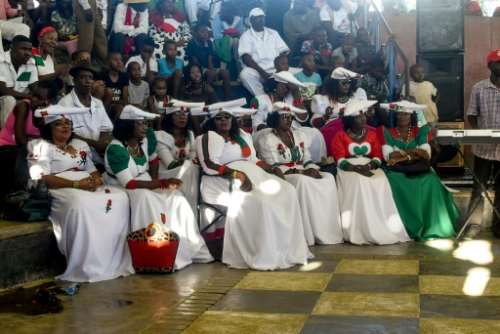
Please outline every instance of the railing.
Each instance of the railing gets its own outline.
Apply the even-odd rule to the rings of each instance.
[[[374,8],[380,22],[382,22],[385,29],[389,35],[389,38],[387,44],[387,50],[388,54],[387,57],[389,61],[389,81],[391,85],[391,95],[393,95],[396,87],[398,81],[396,68],[396,64],[397,56],[399,56],[403,62],[404,68],[403,78],[405,87],[405,98],[408,98],[409,94],[409,61],[396,39],[394,33],[385,17],[373,0],[369,0],[371,1],[367,5],[366,12],[368,12],[368,8],[371,6]]]

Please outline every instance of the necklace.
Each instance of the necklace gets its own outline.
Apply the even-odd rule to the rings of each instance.
[[[342,97],[338,97],[338,102],[344,104],[348,102],[350,98],[348,97],[350,96],[340,96]]]
[[[365,136],[366,132],[366,128],[363,128],[360,134],[356,134],[350,130],[348,131],[349,135],[354,141],[358,141],[362,140]]]
[[[138,145],[134,146],[136,147],[128,146],[127,145],[127,150],[131,156],[132,156],[136,157],[140,155],[140,146]]]
[[[407,131],[406,138],[403,138],[399,130],[400,129],[396,127],[396,131],[398,136],[405,144],[409,144],[410,140],[411,142],[412,132],[412,128],[413,127],[409,126]]]

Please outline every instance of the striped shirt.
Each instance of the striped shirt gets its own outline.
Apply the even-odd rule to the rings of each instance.
[[[472,89],[469,106],[467,112],[467,116],[477,116],[478,129],[500,129],[500,89],[493,84],[488,78],[475,84]],[[473,145],[472,150],[473,154],[483,159],[500,161],[500,145],[494,144],[482,144],[478,145]]]

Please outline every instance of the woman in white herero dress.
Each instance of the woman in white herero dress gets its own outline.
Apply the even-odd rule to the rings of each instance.
[[[180,189],[190,204],[194,212],[197,212],[197,205],[199,189],[199,166],[196,160],[195,138],[192,129],[189,109],[184,107],[174,107],[168,108],[161,124],[161,130],[155,132],[157,143],[157,153],[160,160],[159,169],[159,175],[160,179],[176,178],[182,181]]]
[[[333,140],[331,149],[337,161],[338,167],[337,179],[339,190],[339,199],[344,239],[354,244],[390,244],[411,241],[403,224],[394,201],[390,185],[385,174],[380,168],[382,157],[382,149],[377,134],[366,126],[365,110],[378,101],[351,101],[345,108],[343,119],[344,130],[339,131]]]
[[[205,202],[215,205],[221,205],[228,208],[225,222],[224,243],[222,261],[233,268],[250,268],[260,270],[271,270],[288,268],[294,265],[306,263],[309,253],[305,238],[299,205],[296,192],[292,185],[278,177],[271,174],[272,168],[267,164],[257,159],[250,135],[239,129],[236,118],[231,114],[231,109],[215,110],[205,125],[206,133],[197,138],[197,150],[199,159],[205,173],[212,176],[202,176],[201,195]],[[232,184],[233,190],[229,191]]]
[[[298,94],[298,87],[306,87],[301,82],[296,79],[294,75],[287,71],[283,71],[273,75],[272,79],[268,80],[265,85],[266,94],[256,96],[251,102],[251,107],[258,110],[253,117],[254,141],[258,141],[262,130],[266,128],[266,121],[268,116],[273,110],[273,104],[279,102],[283,102],[287,104],[297,106],[302,104],[301,98],[294,98],[293,92]],[[308,115],[306,113],[293,120],[292,129],[301,129],[304,134],[307,138],[308,145],[312,160],[315,162],[321,162],[327,155],[327,150],[324,138],[318,129],[303,125],[308,123]]]
[[[298,129],[292,129],[291,126],[295,113],[307,113],[307,111],[277,102],[274,106],[275,110],[268,116],[267,124],[272,130],[267,132],[260,140],[258,147],[259,157],[274,167],[278,167],[284,178],[294,186],[297,191],[302,214],[306,239],[309,245],[320,244],[334,244],[343,242],[343,236],[341,227],[336,184],[333,175],[319,172],[319,167],[311,160],[308,148],[306,144],[308,138]]]
[[[50,218],[59,249],[66,258],[67,264],[65,272],[56,278],[61,280],[77,282],[94,282],[112,279],[134,273],[126,240],[129,227],[129,201],[126,193],[119,188],[102,186],[101,178],[92,161],[90,148],[84,141],[73,138],[71,121],[60,114],[88,112],[88,108],[67,108],[54,106],[42,112],[38,110],[34,114],[39,117],[44,116],[44,125],[41,132],[42,138],[28,142],[28,160],[31,178],[35,180],[43,180],[48,186],[52,199]]]
[[[156,152],[156,143],[154,134],[146,125],[145,120],[155,118],[159,115],[145,112],[135,107],[128,105],[123,110],[115,124],[113,132],[114,138],[107,148],[105,153],[106,183],[117,185],[126,188],[130,200],[131,214],[131,230],[135,231],[144,228],[154,221],[164,224],[166,230],[171,230],[177,233],[180,239],[179,247],[175,264],[175,269],[180,269],[194,262],[209,262],[213,260],[203,240],[200,235],[193,210],[181,192],[174,190],[182,183],[176,179],[158,179],[158,166],[159,162]]]

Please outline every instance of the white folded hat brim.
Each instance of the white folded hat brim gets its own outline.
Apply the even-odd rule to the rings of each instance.
[[[367,111],[369,108],[378,103],[378,101],[374,100],[357,100],[353,99],[347,103],[343,109],[343,116],[346,117],[352,116],[356,116]]]
[[[44,124],[49,124],[59,119],[63,118],[67,118],[67,116],[78,114],[82,114],[90,111],[90,108],[86,107],[67,107],[59,105],[52,105],[45,108],[40,108],[34,111],[34,116],[38,118],[44,118]]]
[[[423,111],[427,109],[427,106],[414,103],[409,101],[403,100],[404,101],[400,101],[391,103],[385,103],[380,105],[381,108],[387,110],[391,110],[397,112],[401,112],[412,113],[416,111]]]
[[[339,67],[332,71],[330,78],[337,80],[345,80],[361,78],[363,77],[361,74],[354,72],[342,67]]]
[[[282,72],[274,73],[271,77],[278,82],[290,84],[303,88],[306,88],[306,85],[298,80],[291,72],[287,71],[280,71]]]
[[[307,113],[307,110],[298,108],[292,105],[282,102],[275,102],[273,105],[273,111],[276,111],[281,114],[300,114],[302,115]]]
[[[120,114],[119,119],[124,120],[143,120],[154,119],[160,116],[160,115],[147,112],[143,110],[132,105],[126,105]]]

